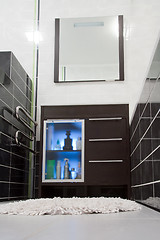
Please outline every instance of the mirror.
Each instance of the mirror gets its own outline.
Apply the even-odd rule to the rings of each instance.
[[[54,82],[59,83],[69,82],[92,81],[105,81],[124,80],[124,62],[123,39],[123,16],[112,16],[108,17],[73,18],[63,19],[55,19],[55,51]]]

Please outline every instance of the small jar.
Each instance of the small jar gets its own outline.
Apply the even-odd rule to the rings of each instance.
[[[75,168],[71,168],[71,179],[75,179],[77,175],[76,170],[75,172]]]

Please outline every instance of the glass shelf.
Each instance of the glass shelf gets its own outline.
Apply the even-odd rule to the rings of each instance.
[[[47,152],[80,152],[82,150],[47,150]]]
[[[43,147],[43,165],[42,178],[42,182],[84,182],[84,120],[73,119],[75,120],[48,120],[44,121]]]

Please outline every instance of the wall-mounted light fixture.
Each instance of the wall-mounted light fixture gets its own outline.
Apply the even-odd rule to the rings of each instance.
[[[25,34],[27,38],[28,41],[33,42],[36,44],[37,44],[41,41],[43,40],[42,34],[38,31],[33,31],[35,32],[26,32]]]

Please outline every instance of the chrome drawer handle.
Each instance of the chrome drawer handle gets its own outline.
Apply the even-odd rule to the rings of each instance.
[[[117,160],[89,160],[90,163],[112,163],[123,162],[123,160],[119,160],[121,159]]]
[[[105,139],[89,139],[90,142],[101,141],[122,141],[122,138],[109,138]]]
[[[112,118],[89,118],[89,121],[95,121],[108,120],[122,120],[122,117],[114,117]]]

